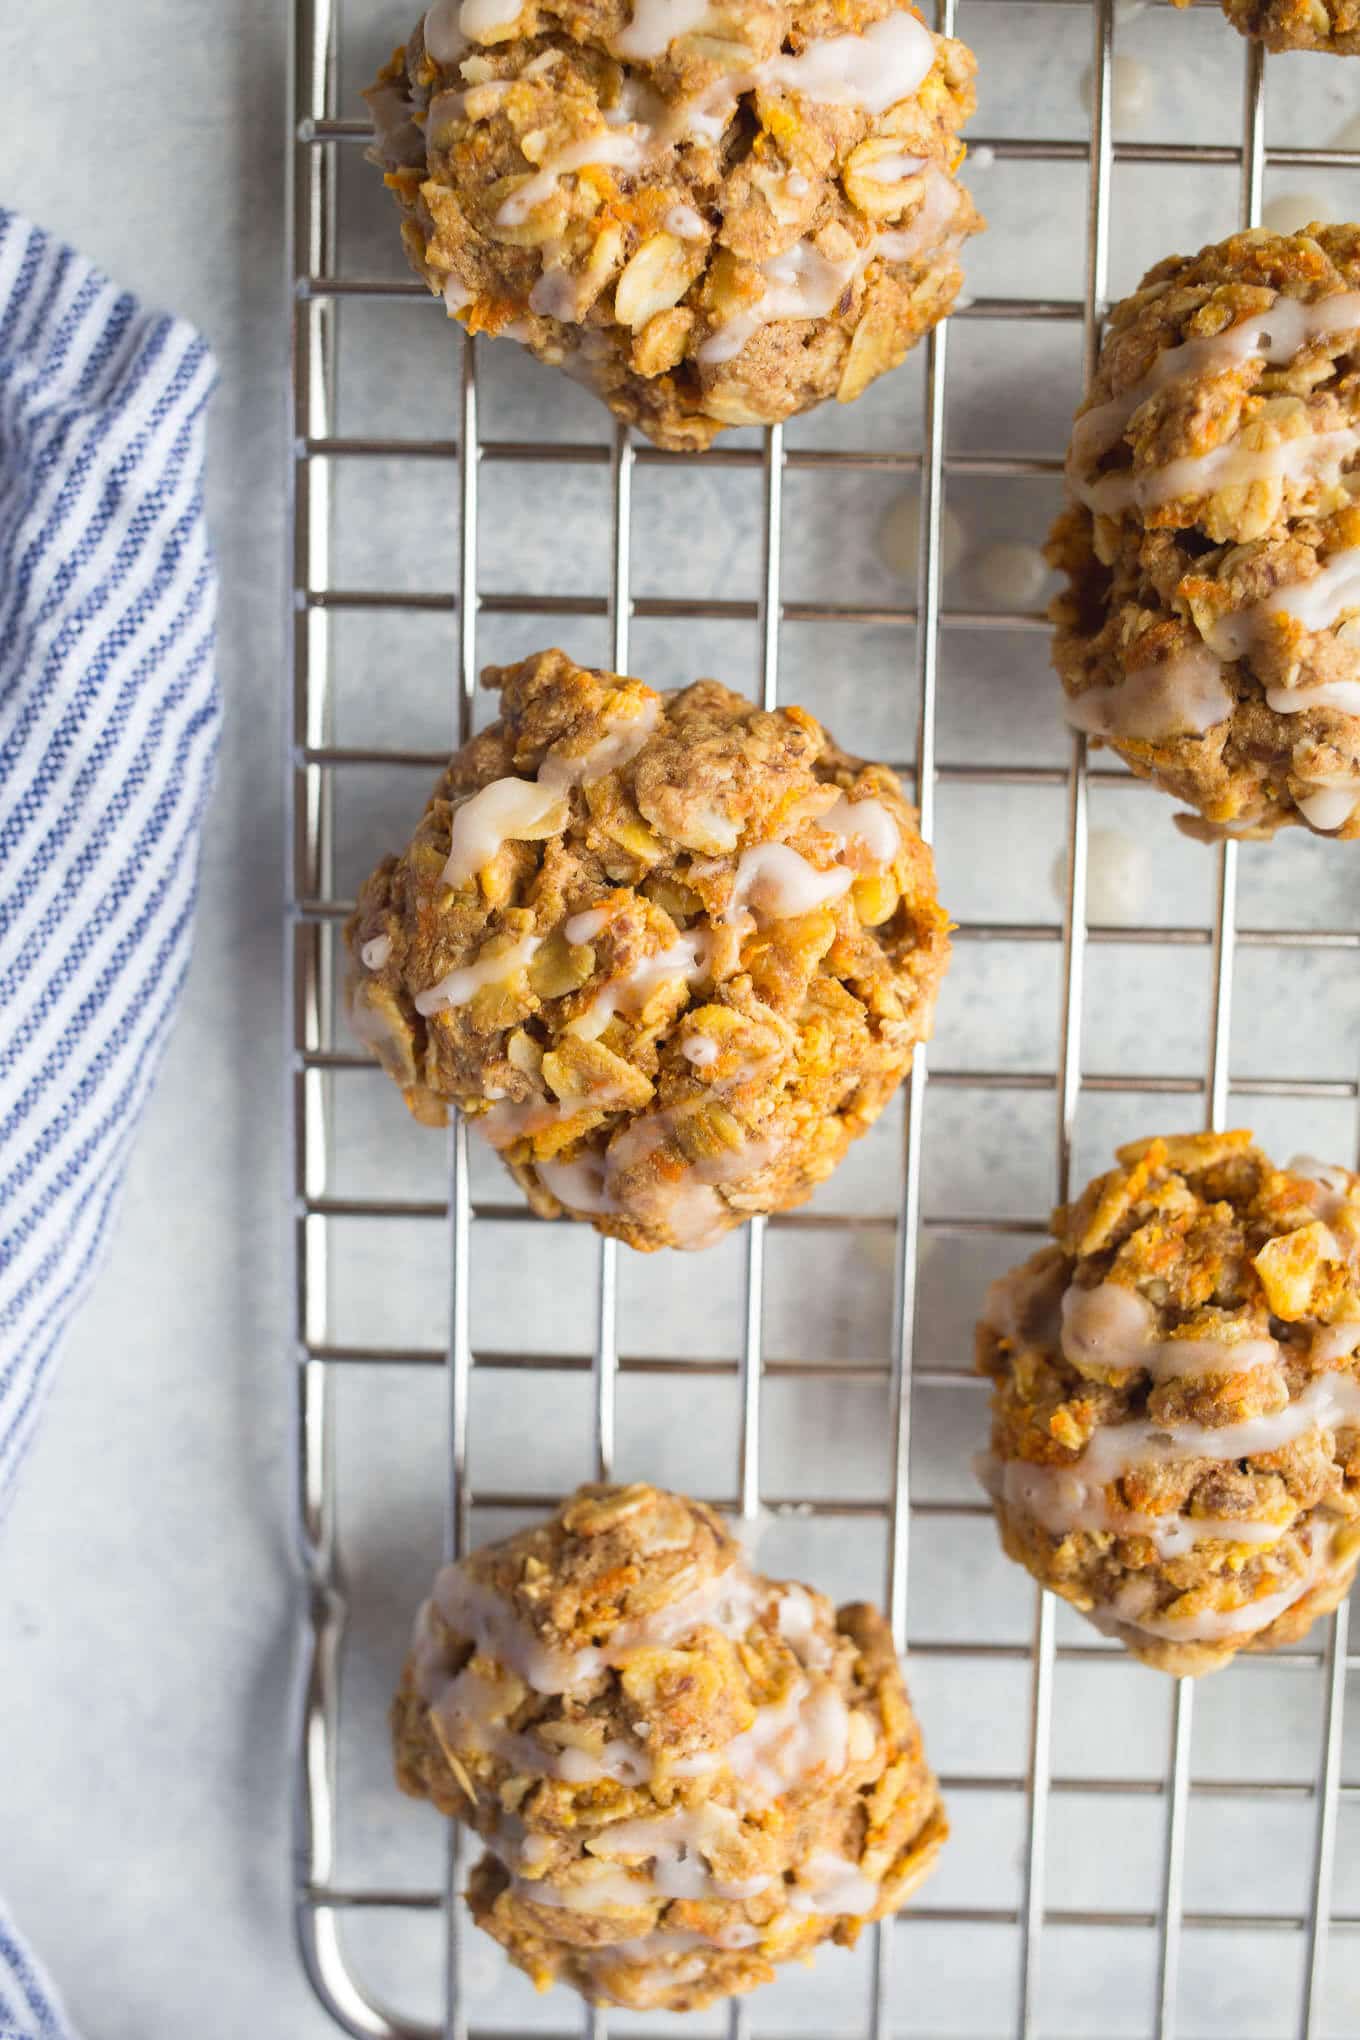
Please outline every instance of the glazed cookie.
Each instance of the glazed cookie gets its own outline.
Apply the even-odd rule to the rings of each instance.
[[[1269,51],[1305,50],[1344,55],[1360,54],[1360,0],[1221,0],[1224,13],[1243,35],[1261,42]],[[1178,6],[1190,6],[1194,0],[1174,0]]]
[[[820,1593],[756,1575],[711,1509],[648,1486],[583,1488],[547,1522],[442,1571],[420,1616],[392,1716],[398,1780],[404,1789],[473,1827],[486,1846],[467,1891],[473,1915],[541,1989],[562,1980],[593,2001],[646,2009],[690,2010],[773,1979],[774,1967],[829,1940],[852,1945],[863,1924],[897,1910],[928,1872],[948,1829],[885,1621],[861,1603],[835,1610]]]
[[[374,155],[400,204],[409,259],[469,331],[508,335],[593,388],[615,412],[665,448],[703,449],[724,426],[774,423],[832,396],[849,402],[947,313],[962,283],[957,251],[982,223],[955,175],[965,152],[956,132],[974,106],[972,55],[961,43],[933,35],[914,8],[882,0],[578,0],[439,0],[369,93],[377,137]]]
[[[711,680],[665,695],[549,651],[482,677],[501,693],[502,718],[454,757],[403,855],[386,858],[363,888],[347,936],[355,969],[350,1019],[422,1120],[441,1124],[452,1101],[503,1156],[540,1215],[579,1217],[638,1248],[702,1247],[749,1216],[801,1203],[881,1111],[926,1035],[949,946],[930,855],[894,774],[844,755],[811,716],[796,707],[766,712]]]
[[[1305,1159],[1277,1169],[1243,1131],[1148,1140],[1118,1150],[1119,1165],[1053,1217],[1053,1245],[992,1287],[977,1335],[978,1366],[993,1381],[991,1454],[982,1467],[1007,1553],[1145,1662],[1177,1674],[1215,1670],[1237,1653],[1296,1640],[1350,1590],[1360,1548],[1360,1176]]]
[[[1196,835],[1266,837],[1290,822],[1355,841],[1360,835],[1360,227],[1315,225],[1288,238],[1257,230],[1157,266],[1111,316],[1095,383],[1074,425],[1067,472],[1076,501],[1056,523],[1047,556],[1069,581],[1053,606],[1055,662],[1066,692],[1068,718],[1197,812],[1185,825]]]

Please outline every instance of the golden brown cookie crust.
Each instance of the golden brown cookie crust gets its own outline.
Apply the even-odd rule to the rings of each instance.
[[[897,1909],[929,1870],[948,1828],[884,1618],[862,1603],[836,1610],[818,1593],[752,1573],[719,1518],[701,1505],[646,1485],[582,1488],[549,1521],[444,1570],[421,1617],[392,1714],[398,1782],[474,1829],[488,1845],[467,1889],[472,1914],[540,1988],[561,1980],[592,2000],[643,2009],[690,2010],[772,1979],[775,1966],[831,1940],[850,1945],[864,1924]]]
[[[762,710],[711,680],[665,695],[552,650],[482,677],[501,693],[503,717],[453,758],[408,849],[384,860],[363,887],[347,936],[354,969],[351,1023],[401,1087],[416,1117],[439,1124],[453,1102],[499,1150],[541,1216],[578,1215],[637,1248],[704,1245],[748,1216],[801,1203],[884,1108],[929,1027],[950,944],[929,854],[895,775],[847,756],[803,709]],[[487,803],[507,797],[526,813],[454,874],[452,849]]]
[[[454,5],[438,9],[393,58],[369,94],[378,138],[374,155],[402,209],[404,242],[413,265],[470,331],[509,335],[594,389],[614,411],[665,448],[702,449],[726,426],[775,422],[832,396],[849,402],[947,313],[962,283],[957,250],[982,223],[955,174],[965,153],[957,131],[973,108],[973,56],[961,43],[932,35],[915,9],[884,0],[792,5],[746,0],[694,7],[669,45],[648,1],[586,0],[569,8],[527,3],[482,11],[478,42],[464,42]],[[825,50],[831,39],[866,38],[849,83]]]
[[[1223,12],[1241,34],[1276,52],[1299,50],[1345,55],[1360,55],[1360,0],[1222,0]],[[1176,5],[1187,6],[1192,0],[1176,0]]]
[[[1262,838],[1291,823],[1351,841],[1360,838],[1360,620],[1360,513],[1349,485],[1360,457],[1360,227],[1315,225],[1293,237],[1254,231],[1157,266],[1111,315],[1096,380],[1075,423],[1067,473],[1077,499],[1056,522],[1047,555],[1069,584],[1053,603],[1054,657],[1073,721],[1194,810],[1191,833]]]
[[[1360,1543],[1360,1176],[1303,1160],[1279,1170],[1244,1132],[1155,1138],[1118,1150],[1119,1165],[1052,1217],[1055,1242],[994,1287],[977,1334],[977,1365],[994,1383],[988,1484],[1006,1552],[1145,1662],[1180,1675],[1218,1669],[1239,1649],[1263,1650],[1297,1638],[1350,1590]]]

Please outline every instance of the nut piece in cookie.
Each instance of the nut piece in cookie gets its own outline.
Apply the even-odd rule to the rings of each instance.
[[[974,107],[973,57],[963,44],[934,34],[914,7],[885,0],[795,6],[780,0],[497,0],[439,0],[367,94],[376,127],[373,156],[400,206],[409,260],[469,332],[509,336],[593,389],[615,412],[665,448],[704,449],[724,427],[778,422],[829,397],[850,402],[947,314],[963,282],[958,250],[982,223],[956,174],[965,152],[957,132]]]
[[[1006,1552],[1144,1662],[1179,1675],[1216,1670],[1236,1653],[1296,1641],[1350,1591],[1360,1550],[1360,1176],[1304,1157],[1278,1169],[1243,1131],[1148,1139],[1118,1150],[1118,1165],[1052,1217],[1053,1244],[992,1286],[977,1334],[977,1365],[993,1382],[991,1452],[982,1466]]]
[[[1181,825],[1199,837],[1268,837],[1288,823],[1349,840],[1360,840],[1360,227],[1316,225],[1289,237],[1256,230],[1157,266],[1111,315],[1094,385],[1074,425],[1067,465],[1073,503],[1055,525],[1047,555],[1069,582],[1052,606],[1055,663],[1064,687],[1068,719],[1195,811]]]
[[[452,1102],[500,1153],[540,1215],[580,1217],[637,1248],[701,1248],[749,1216],[802,1203],[885,1106],[926,1036],[950,946],[930,855],[894,774],[843,754],[813,717],[796,707],[766,712],[711,680],[665,695],[613,673],[583,669],[555,650],[482,676],[502,697],[502,718],[454,757],[405,852],[385,859],[363,887],[349,929],[352,1025],[425,1122],[441,1124]]]
[[[816,1591],[755,1574],[719,1518],[705,1506],[646,1485],[582,1488],[548,1521],[443,1570],[420,1614],[392,1716],[398,1783],[476,1831],[486,1847],[467,1890],[472,1914],[541,1989],[560,1980],[595,2002],[680,2012],[753,1988],[827,1940],[850,1946],[865,1923],[896,1911],[929,1871],[948,1829],[885,1620],[864,1603],[836,1609]]]

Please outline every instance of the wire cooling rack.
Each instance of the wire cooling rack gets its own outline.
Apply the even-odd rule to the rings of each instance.
[[[1355,889],[1334,846],[1192,849],[1161,886],[1157,914],[1088,916],[1088,814],[1103,799],[1171,842],[1167,805],[1063,735],[1047,762],[1028,762],[1023,718],[993,692],[985,728],[937,757],[937,726],[975,656],[1043,664],[1043,613],[945,600],[954,493],[996,493],[1002,537],[1040,537],[1056,495],[1061,432],[1041,452],[971,448],[949,409],[949,363],[981,321],[993,354],[1090,371],[1110,286],[1115,166],[1174,172],[1176,190],[1219,176],[1215,234],[1259,219],[1268,176],[1360,169],[1355,146],[1267,146],[1267,119],[1324,60],[1264,58],[1213,15],[1212,72],[1240,73],[1241,128],[1217,141],[1113,139],[1127,6],[1079,0],[1026,7],[1017,66],[1088,60],[1089,132],[1062,139],[1026,131],[1024,76],[1012,132],[969,136],[990,213],[1070,165],[1053,245],[1084,243],[1084,284],[1067,294],[978,296],[888,381],[892,397],[686,458],[613,436],[566,438],[530,368],[543,436],[521,441],[479,429],[488,347],[440,330],[454,392],[445,438],[413,418],[346,436],[340,323],[356,305],[377,320],[425,292],[406,276],[354,271],[346,224],[366,122],[353,116],[364,64],[407,26],[373,7],[351,64],[338,0],[295,0],[290,161],[292,704],[287,742],[291,1172],[303,1672],[296,1739],[296,1921],[315,1992],[344,2031],[375,2036],[606,2033],[606,2016],[558,1993],[539,2003],[461,1922],[462,1840],[421,1886],[436,1822],[396,1827],[380,1721],[405,1626],[433,1559],[428,1520],[441,1487],[453,1553],[551,1502],[574,1478],[667,1469],[637,1458],[648,1410],[735,1477],[711,1496],[812,1578],[872,1592],[875,1566],[951,1805],[958,1853],[906,1915],[797,1981],[689,2021],[609,2013],[608,2033],[1039,2036],[1351,2036],[1360,2030],[1360,1747],[1345,1761],[1346,1607],[1296,1650],[1241,1662],[1202,1689],[1138,1670],[997,1557],[984,1503],[933,1473],[940,1452],[964,1466],[985,1419],[966,1336],[979,1278],[1029,1250],[1047,1202],[1076,1183],[1089,1114],[1094,1167],[1118,1132],[1258,1117],[1290,1143],[1355,1154]],[[926,837],[954,801],[960,847],[940,856],[945,901],[965,890],[954,978],[1002,954],[1049,964],[1038,990],[980,976],[983,1012],[1010,1002],[1001,1051],[970,1040],[963,997],[876,1143],[890,1186],[861,1201],[854,1164],[808,1211],[753,1225],[702,1262],[720,1327],[681,1343],[664,1308],[620,1309],[648,1269],[580,1228],[543,1228],[453,1131],[444,1186],[405,1177],[399,1107],[335,1025],[344,882],[411,821],[448,744],[471,731],[486,634],[516,619],[515,656],[549,637],[549,617],[572,649],[659,678],[636,641],[674,645],[677,678],[692,674],[710,625],[744,631],[760,699],[773,706],[807,636],[840,666],[884,644]],[[916,487],[920,538],[914,600],[798,599],[804,491],[835,491]],[[641,491],[713,478],[760,495],[747,592],[679,596],[639,590]],[[608,483],[596,584],[488,589],[484,540],[520,475],[555,493]],[[418,472],[452,513],[444,587],[403,571],[357,587],[338,520],[397,521]],[[949,1198],[949,1162],[997,1127],[1052,1159],[1022,1196]],[[1057,818],[1056,912],[1005,916],[1005,871],[1035,797]],[[1163,990],[1142,1055],[1102,1069],[1102,1032],[1083,1029],[1083,986],[1106,980],[1120,1012],[1159,967]],[[438,623],[452,709],[436,742],[387,634]],[[349,738],[338,635],[355,616],[377,626],[360,659],[375,713]],[[366,1554],[383,1536],[420,1462],[428,1504],[411,1502],[401,1589]],[[1264,1075],[1250,1024],[1269,984],[1288,987],[1289,1026]],[[445,1302],[431,1337],[409,1335],[405,1269],[434,1270]],[[977,40],[1014,0],[939,0],[936,26]],[[358,863],[343,871],[349,788],[396,785],[379,826],[359,796]],[[818,1346],[822,1297],[847,1308],[877,1281],[882,1308]],[[1288,876],[1244,926],[1236,910],[1246,857]],[[832,726],[855,749],[872,702],[853,675]],[[821,1433],[781,1482],[792,1401]],[[1321,1002],[1330,1049],[1290,1054],[1291,1028]],[[1006,1051],[1038,1009],[1053,1013],[1052,1049]],[[356,1142],[346,1129],[358,1087],[374,1097],[375,1131]],[[341,1669],[359,1702],[360,1757],[347,1757]],[[1156,26],[1167,66],[1192,19],[1163,12]],[[1022,819],[988,847],[986,819],[1012,799]],[[346,1461],[343,1397],[358,1382],[357,1443]],[[357,1254],[367,1272],[357,1317],[342,1294]],[[482,1265],[499,1269],[489,1316],[473,1295]],[[1203,1062],[1170,1069],[1188,1029]],[[379,1646],[361,1610],[377,1578]],[[1034,696],[1057,731],[1053,681]],[[1177,244],[1153,219],[1152,252]],[[346,1494],[369,1496],[349,1527]]]

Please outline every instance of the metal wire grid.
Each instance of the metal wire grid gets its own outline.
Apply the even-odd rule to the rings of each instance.
[[[1082,1091],[1202,1097],[1206,1125],[1225,1123],[1235,954],[1240,947],[1360,949],[1360,928],[1239,927],[1236,920],[1237,846],[1219,849],[1213,927],[1089,926],[1086,913],[1088,788],[1126,775],[1087,766],[1085,738],[1074,734],[1068,767],[936,766],[935,708],[942,629],[1044,629],[1041,614],[942,608],[941,524],[946,474],[1013,478],[1057,474],[1060,460],[944,453],[948,325],[924,343],[926,399],[922,453],[786,450],[777,426],[759,449],[723,447],[698,457],[661,453],[616,428],[611,447],[479,438],[477,346],[463,341],[457,441],[340,438],[334,431],[336,304],[342,298],[424,297],[423,284],[338,276],[335,149],[367,138],[366,122],[337,118],[339,0],[294,0],[290,106],[289,281],[293,342],[289,494],[292,541],[291,714],[287,736],[291,1181],[295,1267],[296,1507],[304,1585],[302,1674],[296,1749],[295,1908],[301,1955],[317,1995],[344,2031],[391,2040],[480,2040],[462,2005],[462,1833],[454,1827],[443,1892],[341,1889],[336,1882],[335,1748],[345,1595],[335,1542],[332,1371],[344,1365],[447,1368],[450,1382],[448,1551],[466,1549],[471,1507],[534,1508],[554,1498],[469,1488],[468,1405],[473,1368],[590,1370],[593,1390],[595,1474],[608,1475],[614,1458],[616,1386],[620,1373],[738,1373],[740,1409],[739,1492],[717,1499],[749,1522],[763,1509],[887,1516],[887,1604],[898,1645],[905,1649],[909,1539],[913,1516],[980,1513],[986,1505],[913,1502],[908,1489],[912,1383],[958,1382],[957,1371],[913,1367],[919,1233],[1041,1234],[1039,1220],[922,1215],[921,1169],[927,1053],[918,1049],[906,1096],[900,1204],[895,1217],[797,1213],[751,1224],[746,1233],[744,1337],[738,1361],[626,1357],[617,1346],[617,1245],[600,1241],[593,1354],[473,1353],[469,1308],[473,1218],[535,1222],[515,1204],[471,1201],[465,1127],[451,1132],[447,1201],[342,1198],[329,1194],[328,1085],[366,1059],[334,1048],[330,946],[350,904],[332,895],[331,771],[366,764],[442,766],[442,754],[338,747],[330,739],[330,616],[346,608],[455,610],[458,630],[457,729],[471,730],[478,614],[608,615],[614,668],[627,671],[632,617],[755,620],[759,629],[758,694],[767,707],[777,702],[781,622],[915,624],[916,757],[906,763],[929,840],[938,782],[1066,786],[1068,893],[1062,923],[964,923],[958,937],[1062,944],[1059,1060],[1053,1074],[933,1069],[936,1087],[1049,1091],[1055,1098],[1058,1196],[1068,1195],[1077,1107]],[[1028,1801],[1019,1910],[915,1906],[916,1918],[1019,1925],[1022,1957],[1012,2031],[1034,2037],[1046,1926],[1153,1927],[1159,1940],[1156,2034],[1174,2037],[1183,1930],[1231,1926],[1303,1933],[1308,1950],[1297,2034],[1320,2040],[1329,1931],[1360,1926],[1331,1905],[1340,1801],[1360,1794],[1340,1773],[1346,1673],[1360,1662],[1349,1649],[1346,1605],[1321,1628],[1322,1644],[1251,1663],[1325,1670],[1325,1725],[1316,1782],[1192,1779],[1193,1682],[1175,1685],[1170,1763],[1164,1780],[1054,1778],[1050,1750],[1056,1663],[1118,1658],[1100,1644],[1057,1645],[1053,1597],[1037,1592],[1031,1646],[960,1640],[914,1646],[913,1655],[1030,1660],[1030,1722],[1025,1776],[944,1779],[947,1790],[1015,1790]],[[764,1381],[829,1371],[763,1357],[762,1304],[767,1228],[894,1226],[897,1245],[891,1358],[886,1366],[836,1364],[835,1378],[889,1378],[894,1479],[884,1503],[774,1496],[762,1490],[761,1401]],[[1048,0],[1091,13],[1093,90],[1089,140],[985,140],[998,159],[1088,164],[1086,284],[1081,299],[982,298],[956,317],[1081,322],[1087,373],[1094,363],[1107,291],[1111,170],[1117,161],[1239,168],[1242,223],[1258,221],[1266,167],[1357,168],[1355,149],[1265,147],[1265,57],[1244,45],[1243,128],[1237,146],[1115,143],[1110,127],[1115,0]],[[792,602],[781,591],[781,494],[786,470],[820,467],[919,473],[922,530],[916,604],[887,607]],[[633,470],[694,459],[763,472],[763,578],[758,602],[634,598],[629,577]],[[548,460],[609,465],[613,535],[609,597],[479,592],[477,500],[480,463]],[[462,522],[457,596],[336,588],[329,569],[333,463],[385,455],[457,461]],[[1082,1072],[1079,1029],[1087,946],[1111,941],[1209,947],[1213,998],[1204,1077]],[[437,1219],[450,1227],[449,1343],[439,1351],[339,1345],[329,1336],[327,1259],[331,1221],[351,1217]],[[1311,1892],[1305,1915],[1187,1913],[1183,1903],[1187,1819],[1191,1792],[1250,1798],[1301,1794],[1315,1803]],[[1070,1789],[1165,1798],[1161,1902],[1156,1914],[1050,1908],[1043,1895],[1050,1796]],[[346,1913],[385,1906],[443,1910],[446,1922],[445,2017],[438,2028],[404,2022],[378,2004],[349,1967],[340,1929]],[[1232,1075],[1235,1095],[1357,1101],[1357,1082]],[[892,1926],[875,1929],[868,2033],[888,2034]],[[936,0],[936,27],[953,33],[958,0]],[[731,2005],[730,2040],[749,2034],[747,2007]],[[582,2031],[603,2040],[605,2014],[586,2010]]]

